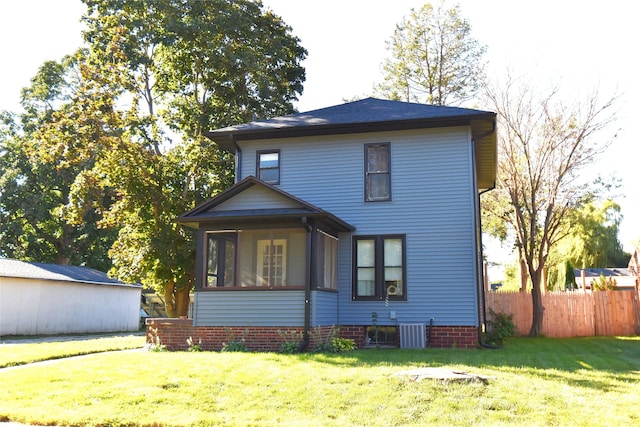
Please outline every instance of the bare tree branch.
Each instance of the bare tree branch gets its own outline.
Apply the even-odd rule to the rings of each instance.
[[[556,87],[542,97],[530,85],[508,78],[502,87],[488,87],[486,95],[491,108],[498,114],[499,128],[499,154],[497,188],[488,194],[483,203],[490,206],[490,213],[499,212],[498,216],[505,221],[514,234],[519,255],[526,268],[533,287],[532,294],[534,312],[530,334],[539,335],[541,329],[544,309],[541,302],[541,289],[544,270],[551,248],[565,237],[570,229],[567,225],[570,217],[569,212],[591,191],[581,180],[580,173],[594,161],[608,146],[610,142],[595,138],[616,119],[612,111],[617,95],[601,103],[596,90],[582,102],[576,102],[568,106],[564,105],[559,98],[560,92]]]

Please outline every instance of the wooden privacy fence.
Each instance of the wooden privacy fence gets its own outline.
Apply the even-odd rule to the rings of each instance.
[[[542,302],[545,309],[543,318],[542,335],[561,338],[587,336],[627,336],[640,335],[640,312],[639,295],[637,291],[629,290],[622,291],[572,292],[549,292],[542,295]],[[489,309],[497,313],[512,314],[517,335],[528,335],[531,326],[532,314],[532,300],[530,292],[486,292],[486,300],[487,314],[490,318]]]

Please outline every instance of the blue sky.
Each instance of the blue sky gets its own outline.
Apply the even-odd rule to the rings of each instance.
[[[632,240],[640,239],[640,195],[637,188],[640,178],[640,148],[635,123],[639,114],[640,85],[636,70],[637,43],[640,39],[640,27],[636,21],[640,11],[640,2],[620,0],[599,1],[555,0],[520,1],[498,0],[461,0],[462,13],[471,23],[474,37],[487,47],[492,76],[503,76],[507,68],[517,75],[527,75],[544,85],[558,85],[571,97],[578,98],[598,88],[603,99],[619,92],[622,96],[618,104],[618,119],[614,127],[600,136],[604,140],[617,132],[618,136],[606,153],[587,173],[614,174],[623,181],[623,186],[616,200],[621,204],[624,217],[619,237],[626,250],[631,251]],[[374,84],[380,81],[379,65],[385,56],[385,41],[389,39],[395,27],[410,10],[421,6],[425,1],[405,0],[263,0],[264,4],[284,18],[310,53],[305,63],[307,78],[304,93],[297,105],[300,112],[342,103],[343,99],[370,95]],[[0,2],[0,38],[2,42],[3,66],[0,70],[0,109],[17,110],[21,88],[29,84],[29,80],[43,61],[60,57],[75,50],[81,43],[79,19],[85,7],[79,0],[21,0]],[[504,249],[489,249],[489,257],[503,257]]]

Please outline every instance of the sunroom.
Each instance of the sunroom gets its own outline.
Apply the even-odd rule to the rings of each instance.
[[[337,301],[337,291],[338,235],[356,230],[352,226],[331,214],[254,177],[250,176],[213,198],[178,218],[179,223],[198,229],[195,300],[193,318],[193,326],[260,326],[309,327],[336,320],[331,316],[320,320],[314,313],[335,311],[330,308],[320,309],[317,304],[333,305],[332,300]],[[319,292],[327,294],[325,298],[311,296]]]

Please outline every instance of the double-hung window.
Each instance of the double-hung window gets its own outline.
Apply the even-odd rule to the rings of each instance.
[[[406,300],[406,264],[405,235],[380,235],[376,236],[353,236],[353,282],[352,299],[357,300]]]
[[[391,182],[390,159],[390,143],[365,144],[365,201],[370,202],[383,201],[387,201],[391,200]]]
[[[257,177],[263,181],[272,184],[280,184],[280,150],[270,150],[268,151],[258,151],[256,155],[256,165]]]

